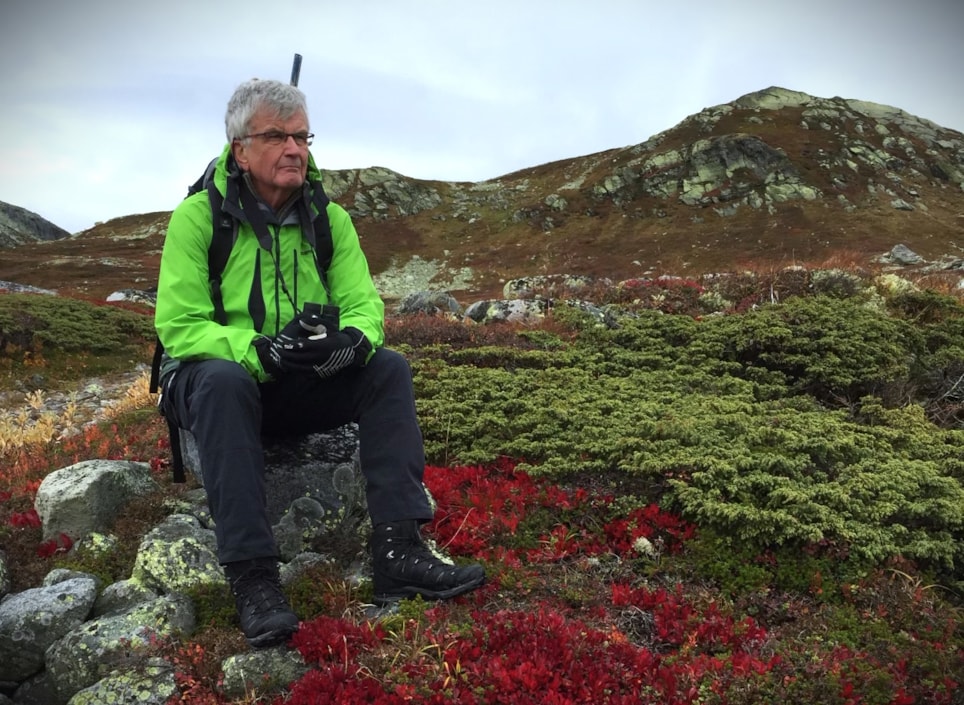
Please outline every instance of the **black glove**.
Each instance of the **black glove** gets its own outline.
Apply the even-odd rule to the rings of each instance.
[[[325,337],[315,342],[324,344],[324,348],[318,345],[313,351],[317,356],[312,365],[314,372],[323,378],[327,378],[348,367],[364,365],[372,348],[370,343],[361,331],[352,327],[348,327],[340,331],[329,334]]]
[[[264,370],[276,378],[288,370],[281,355],[284,348],[296,346],[298,340],[313,337],[317,339],[322,337],[326,330],[315,307],[313,310],[301,312],[288,323],[275,338],[263,336],[252,342],[256,350],[260,361]]]
[[[264,370],[275,376],[282,373],[315,373],[324,379],[348,367],[364,365],[371,350],[371,344],[360,330],[350,327],[343,330],[319,335],[308,335],[297,319],[291,322],[274,339],[262,338],[254,342]]]

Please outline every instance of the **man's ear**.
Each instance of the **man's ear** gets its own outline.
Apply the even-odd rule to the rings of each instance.
[[[232,144],[232,153],[239,168],[243,171],[248,171],[248,159],[247,159],[245,146],[242,140],[235,140]]]

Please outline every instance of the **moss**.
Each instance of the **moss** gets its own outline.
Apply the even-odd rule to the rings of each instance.
[[[187,587],[182,591],[193,601],[198,627],[209,628],[237,627],[239,623],[233,597],[227,581],[216,583],[201,583]]]

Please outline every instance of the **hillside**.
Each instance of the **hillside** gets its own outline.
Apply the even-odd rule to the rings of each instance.
[[[0,248],[11,248],[20,245],[40,241],[48,241],[68,237],[70,233],[46,220],[36,213],[14,205],[0,201]]]
[[[396,283],[413,259],[422,269],[416,283],[465,297],[498,296],[506,279],[533,274],[577,273],[623,279],[655,273],[690,275],[735,269],[844,261],[851,265],[868,265],[899,243],[946,269],[958,269],[964,246],[964,135],[896,108],[841,98],[822,98],[771,87],[704,110],[640,144],[541,165],[475,184],[414,180],[384,168],[333,171],[326,174],[328,194],[352,213],[373,269],[387,299],[406,293]],[[153,287],[169,212],[115,218],[64,240],[21,245],[3,253],[0,279],[101,298],[118,289]]]

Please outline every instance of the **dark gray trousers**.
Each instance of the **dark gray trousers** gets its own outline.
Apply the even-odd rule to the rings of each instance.
[[[393,350],[379,349],[364,368],[345,370],[326,380],[314,375],[289,375],[278,381],[259,384],[237,363],[221,360],[186,362],[178,368],[164,399],[167,413],[174,412],[181,428],[189,429],[196,439],[209,507],[214,520],[220,563],[274,556],[278,553],[266,511],[265,476],[262,434],[273,437],[296,436],[333,429],[351,422],[358,423],[361,469],[365,478],[368,509],[374,524],[412,519],[427,521],[433,517],[422,483],[425,462],[422,437],[416,416],[411,371],[406,359]]]

